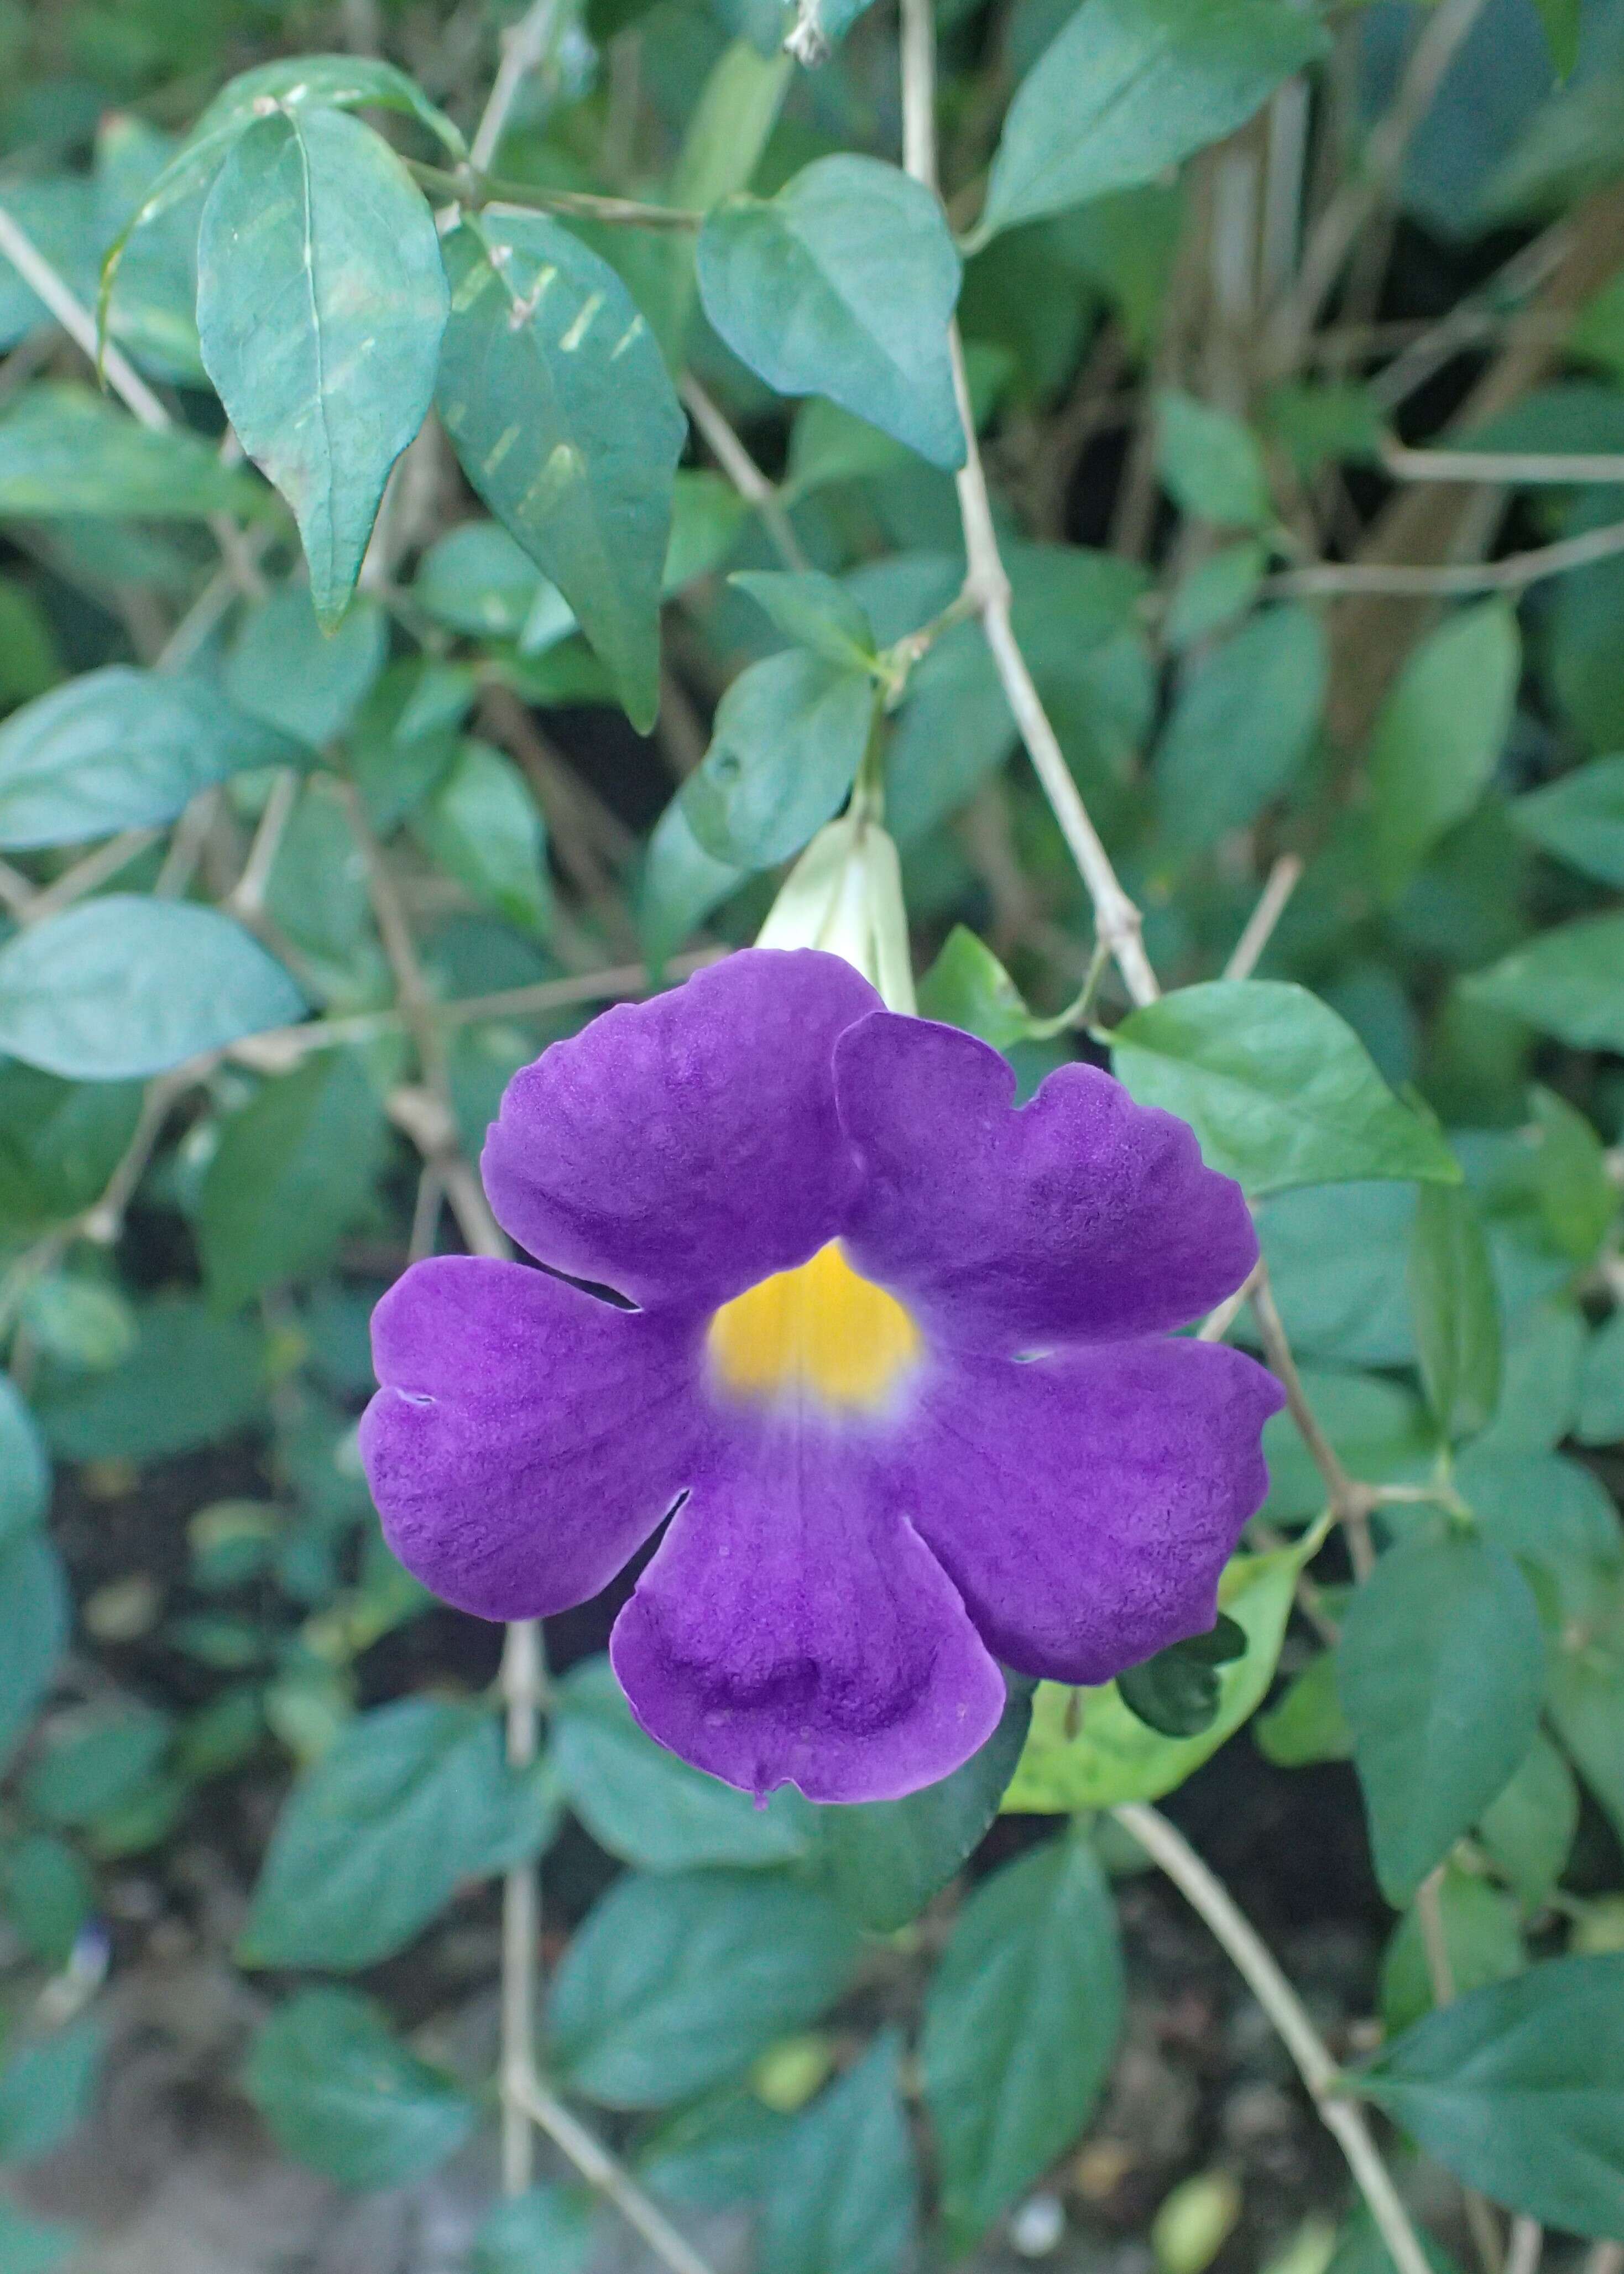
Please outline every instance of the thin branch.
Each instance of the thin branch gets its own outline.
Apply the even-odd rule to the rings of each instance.
[[[1500,561],[1428,567],[1331,562],[1284,571],[1266,580],[1264,590],[1272,595],[1377,594],[1435,599],[1505,591],[1517,591],[1542,579],[1586,567],[1624,553],[1624,522],[1619,522],[1538,548],[1513,554]]]
[[[224,904],[229,910],[249,920],[263,913],[271,873],[298,794],[299,777],[292,767],[284,767],[276,772],[240,877]]]
[[[534,0],[523,17],[502,36],[500,62],[470,148],[470,164],[481,171],[488,166],[500,142],[513,107],[525,79],[545,62],[563,20],[563,0]]]
[[[1140,1803],[1124,1803],[1112,1812],[1184,1895],[1229,1956],[1291,2055],[1322,2120],[1337,2141],[1399,2274],[1429,2274],[1426,2255],[1357,2104],[1342,2096],[1344,2080],[1309,2014],[1265,1944],[1220,1882],[1173,1826],[1156,1811]]]
[[[534,2073],[509,2079],[508,2090],[533,2122],[554,2142],[582,2175],[617,2209],[672,2274],[713,2274],[710,2267],[600,2141]],[[1412,2269],[1402,2268],[1400,2274],[1412,2274]]]
[[[14,910],[21,922],[33,924],[54,915],[96,889],[159,840],[160,831],[149,828],[126,830],[79,861],[47,886],[30,894],[25,905]]]
[[[758,467],[719,407],[692,373],[683,374],[679,388],[682,400],[713,456],[743,498],[756,508],[774,546],[787,568],[803,572],[809,566],[777,489]]]
[[[1285,854],[1275,861],[1259,900],[1233,950],[1222,975],[1227,980],[1243,980],[1252,976],[1304,872],[1304,861],[1296,854]]]
[[[512,2198],[525,2194],[534,2177],[534,2132],[523,2090],[508,2090],[508,2081],[527,2087],[533,2076],[540,1925],[539,1872],[533,1861],[510,1869],[504,1879],[501,1980],[502,2174],[504,2192]],[[515,1773],[528,1770],[537,1758],[545,1678],[544,1644],[539,1622],[512,1622],[507,1628],[500,1684],[505,1703],[507,1758]]]
[[[1513,2221],[1505,2263],[1505,2274],[1538,2274],[1544,2247],[1544,2230],[1538,2222],[1524,2215],[1518,2215]]]
[[[1348,1472],[1310,1407],[1274,1299],[1267,1264],[1259,1260],[1250,1282],[1250,1299],[1266,1359],[1282,1384],[1295,1424],[1326,1485],[1333,1511],[1344,1528],[1357,1577],[1363,1581],[1373,1568],[1375,1560],[1368,1521],[1373,1497],[1372,1488],[1355,1480]]]
[[[407,161],[408,169],[422,188],[449,199],[470,210],[502,209],[536,210],[613,226],[634,226],[665,232],[695,232],[703,225],[704,215],[685,208],[656,205],[611,195],[556,188],[483,173],[467,166],[452,170],[416,161]]]
[[[1468,442],[1455,449],[1407,448],[1395,446],[1383,449],[1380,459],[1384,471],[1398,478],[1462,484],[1535,486],[1624,485],[1624,455],[1604,453],[1517,452],[1478,450]]]

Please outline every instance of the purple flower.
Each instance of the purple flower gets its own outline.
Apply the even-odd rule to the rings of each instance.
[[[492,1620],[550,1615],[594,1596],[671,1517],[611,1637],[613,1668],[643,1728],[688,1761],[758,1795],[788,1780],[819,1802],[894,1798],[944,1776],[987,1740],[1005,1702],[1000,1667],[1094,1684],[1214,1622],[1217,1576],[1267,1487],[1259,1433],[1282,1397],[1273,1376],[1239,1352],[1169,1334],[1234,1290],[1256,1261],[1256,1238],[1239,1188],[1202,1165],[1192,1130],[1080,1064],[1056,1071],[1020,1111],[1004,1058],[959,1030],[889,1013],[854,968],[821,952],[744,951],[652,1002],[613,1008],[514,1078],[481,1163],[497,1217],[545,1269],[462,1256],[421,1261],[380,1303],[372,1329],[380,1389],[362,1423],[363,1457],[393,1550],[438,1595]]]

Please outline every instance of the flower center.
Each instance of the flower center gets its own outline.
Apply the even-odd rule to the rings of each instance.
[[[890,1293],[852,1269],[837,1242],[829,1243],[801,1267],[768,1277],[721,1307],[711,1321],[708,1339],[716,1374],[726,1388],[741,1396],[761,1399],[810,1392],[830,1405],[873,1408],[883,1403],[898,1380],[916,1361],[922,1340],[912,1316]]]

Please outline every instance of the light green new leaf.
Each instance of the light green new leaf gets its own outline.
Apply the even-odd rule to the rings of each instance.
[[[1288,1768],[1350,1758],[1351,1740],[1336,1692],[1334,1653],[1321,1652],[1290,1682],[1278,1705],[1255,1720],[1252,1732],[1260,1751],[1276,1766]]]
[[[349,1971],[372,1965],[405,1947],[447,1903],[460,1883],[483,1879],[538,1852],[548,1836],[557,1809],[535,1773],[522,1778],[506,1766],[497,1722],[480,1707],[409,1698],[357,1717],[295,1787],[278,1821],[254,1894],[238,1954],[244,1964]]]
[[[1195,1126],[1207,1161],[1259,1195],[1299,1185],[1378,1178],[1459,1182],[1460,1171],[1440,1135],[1393,1096],[1353,1031],[1329,1007],[1299,986],[1282,983],[1218,981],[1187,987],[1126,1018],[1110,1035],[1116,1075],[1139,1102],[1169,1109]]]
[[[954,388],[948,331],[959,290],[961,261],[938,199],[897,169],[865,156],[841,154],[814,161],[771,200],[736,197],[713,212],[701,233],[697,255],[700,298],[711,325],[737,355],[780,394],[824,395],[944,468],[964,463],[965,440]]]
[[[708,1865],[752,1866],[787,1863],[806,1855],[820,1816],[790,1787],[780,1788],[759,1810],[748,1796],[691,1766],[646,1736],[634,1720],[606,1657],[599,1656],[575,1667],[557,1687],[551,1758],[564,1795],[591,1835],[611,1854],[647,1871],[674,1871]]]
[[[1624,887],[1624,754],[1598,758],[1540,789],[1512,801],[1506,810],[1513,824],[1543,848],[1577,870],[1612,885]]]
[[[29,1528],[0,1547],[0,1628],[7,1637],[7,1646],[0,1654],[0,1766],[9,1758],[49,1688],[68,1639],[71,1614],[65,1577],[56,1551],[37,1529]]]
[[[1377,1876],[1388,1900],[1402,1906],[1508,1782],[1534,1741],[1545,1687],[1545,1645],[1534,1596],[1511,1556],[1478,1536],[1416,1535],[1386,1555],[1348,1605],[1337,1655],[1339,1696],[1354,1740],[1354,1757],[1369,1818]]]
[[[710,748],[681,791],[681,805],[695,840],[712,858],[741,869],[764,869],[793,855],[831,818],[847,794],[868,742],[876,705],[873,684],[866,674],[797,647],[751,666],[728,688],[715,714]]]
[[[223,464],[205,438],[177,427],[154,431],[86,386],[40,382],[24,389],[0,420],[0,516],[49,519],[62,516],[139,516],[144,519],[201,519],[220,511],[252,511],[268,502],[268,494],[253,477]]]
[[[1624,912],[1583,918],[1543,934],[1485,970],[1472,975],[1462,983],[1464,994],[1472,1001],[1510,1014],[1576,1048],[1624,1051]]]
[[[380,2189],[419,2180],[456,2150],[475,2127],[478,2110],[445,2074],[417,2059],[396,2040],[380,2006],[352,1992],[326,1988],[304,1989],[273,2014],[252,2042],[243,2075],[244,2087],[286,2155],[350,2189]]]
[[[962,1028],[1003,1051],[1030,1037],[1036,1020],[1004,967],[974,932],[957,923],[918,986],[920,1015]]]
[[[470,480],[508,529],[560,588],[614,678],[628,714],[642,732],[651,727],[658,706],[658,607],[671,529],[674,471],[687,427],[657,345],[618,275],[566,230],[538,215],[487,213],[457,229],[444,245],[453,290],[437,395],[440,413]]]
[[[204,364],[243,446],[289,502],[300,527],[318,620],[335,624],[351,596],[391,467],[418,431],[431,404],[449,297],[434,223],[423,197],[390,147],[368,128],[337,109],[288,108],[252,124],[232,146],[204,207],[199,245],[198,325]]]
[[[1464,1186],[1421,1188],[1410,1259],[1409,1279],[1421,1373],[1432,1412],[1445,1442],[1451,1443],[1483,1430],[1492,1417],[1500,1395],[1501,1371],[1500,1306],[1488,1247],[1475,1202]]]
[[[76,1081],[111,1081],[157,1073],[252,1034],[300,1020],[306,1005],[286,971],[233,919],[209,907],[125,894],[109,894],[82,902],[16,935],[0,951],[0,1048],[25,1062]]]
[[[516,767],[504,755],[480,741],[464,741],[454,765],[410,817],[412,831],[431,858],[464,885],[476,900],[526,932],[545,937],[551,928],[553,907],[543,821],[534,798]]]
[[[1011,106],[995,159],[986,206],[974,240],[1117,190],[1144,184],[1242,125],[1284,79],[1325,53],[1327,37],[1313,13],[1286,0],[1085,0],[1022,82]]]
[[[300,763],[304,752],[265,725],[235,711],[213,686],[199,679],[113,665],[71,679],[12,714],[0,728],[0,845],[11,850],[69,844],[133,828],[154,826],[176,817],[197,792],[240,771]]]
[[[1456,2178],[1508,2208],[1563,2232],[1611,2239],[1624,2232],[1624,1954],[1547,1961],[1509,1981],[1476,1991],[1422,2020],[1381,2052],[1358,2080],[1359,2087]]]
[[[952,2244],[967,2248],[1038,2178],[1082,2130],[1109,2070],[1121,2023],[1124,1990],[1115,1908],[1108,1883],[1086,1840],[1074,1830],[1029,1852],[980,1884],[960,1913],[927,1995],[921,2054],[925,2097],[939,2145],[944,2221]]]
[[[775,2155],[763,2210],[762,2263],[778,2274],[891,2274],[913,2263],[918,2218],[919,2180],[911,2127],[901,2089],[899,2032],[891,2028],[879,2032],[861,2060],[798,2115]]]
[[[210,1300],[222,1310],[233,1311],[264,1291],[327,1262],[339,1238],[364,1209],[386,1155],[387,1126],[375,1092],[354,1054],[337,1050],[315,1054],[304,1065],[269,1081],[252,1102],[226,1120],[198,1196],[195,1225]]]
[[[1184,857],[1211,846],[1229,831],[1244,825],[1288,784],[1310,749],[1323,705],[1327,661],[1325,636],[1320,619],[1306,609],[1289,606],[1266,609],[1197,664],[1184,680],[1152,768],[1158,804],[1158,847]]]
[[[857,1954],[856,1931],[825,1898],[772,1873],[705,1871],[655,1877],[625,1876],[597,1904],[572,1940],[553,1981],[545,2020],[552,2056],[574,2088],[601,2105],[625,2108],[659,2107],[686,2098],[743,2070],[778,2038],[810,2023],[847,1985]]]
[[[748,187],[774,127],[793,74],[793,63],[780,48],[765,56],[749,38],[734,39],[722,52],[706,79],[693,109],[671,177],[670,203],[686,211],[706,213],[725,198]]]
[[[1397,899],[1440,838],[1474,808],[1492,775],[1511,726],[1521,659],[1521,644],[1514,614],[1497,599],[1462,611],[1430,636],[1413,654],[1378,717],[1370,749],[1369,766],[1375,827],[1373,857],[1378,885],[1387,900]]]
[[[1577,63],[1582,26],[1582,0],[1535,0],[1558,77],[1564,79],[1570,75]]]
[[[1221,527],[1255,529],[1266,526],[1274,516],[1261,449],[1248,427],[1231,415],[1177,389],[1167,389],[1157,397],[1157,469],[1165,487],[1185,513]]]
[[[1158,1734],[1128,1707],[1115,1683],[1079,1690],[1049,1682],[1040,1684],[1034,1700],[1030,1735],[1002,1805],[1006,1813],[1065,1813],[1157,1798],[1177,1787],[1239,1728],[1261,1702],[1272,1682],[1298,1573],[1320,1536],[1312,1532],[1289,1548],[1234,1558],[1219,1580],[1218,1607],[1246,1632],[1246,1653],[1218,1668],[1219,1707],[1211,1723],[1196,1736],[1177,1739]]]

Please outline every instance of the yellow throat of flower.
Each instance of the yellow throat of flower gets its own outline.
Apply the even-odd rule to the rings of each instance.
[[[837,1242],[831,1242],[802,1266],[762,1281],[718,1309],[709,1329],[709,1347],[717,1378],[729,1391],[750,1399],[774,1400],[810,1394],[828,1406],[871,1409],[882,1404],[919,1356],[922,1340],[912,1316],[894,1297],[853,1269]]]

